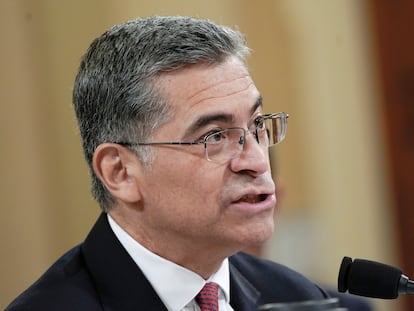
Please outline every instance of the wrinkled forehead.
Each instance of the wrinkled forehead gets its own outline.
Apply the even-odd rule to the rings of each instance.
[[[210,100],[217,99],[217,101],[225,98],[232,99],[236,99],[238,95],[246,96],[251,91],[256,91],[254,83],[244,62],[236,57],[232,56],[227,58],[222,63],[208,64],[200,64],[187,66],[178,70],[164,73],[157,77],[156,86],[163,98],[172,106],[177,109],[190,109],[194,106],[206,101],[212,104]]]
[[[163,74],[157,82],[162,97],[166,100],[174,115],[173,120],[182,124],[193,124],[196,128],[201,124],[214,123],[219,125],[228,126],[243,125],[242,122],[248,122],[250,117],[259,109],[261,112],[262,102],[261,97],[251,77],[245,64],[236,57],[230,57],[220,64],[206,65],[207,64],[190,66],[176,71]]]

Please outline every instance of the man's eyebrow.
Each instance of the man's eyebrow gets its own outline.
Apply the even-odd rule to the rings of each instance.
[[[229,114],[221,113],[217,113],[213,114],[207,115],[202,116],[194,121],[185,132],[185,137],[193,133],[207,125],[213,122],[231,123],[233,119],[233,115]]]
[[[261,95],[259,95],[255,103],[252,107],[250,113],[253,114],[255,113],[257,109],[262,107],[263,105],[263,99]]]
[[[216,113],[212,114],[206,115],[200,117],[193,122],[186,131],[184,136],[186,137],[187,136],[193,133],[207,125],[214,122],[230,123],[233,122],[234,118],[233,114],[221,113]],[[261,107],[263,103],[262,96],[259,95],[253,106],[251,108],[249,113],[254,114],[259,107]]]

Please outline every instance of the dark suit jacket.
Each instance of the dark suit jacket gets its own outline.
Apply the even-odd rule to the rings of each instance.
[[[151,285],[120,243],[110,228],[106,215],[102,214],[83,243],[70,250],[48,269],[44,275],[10,304],[5,310],[10,311],[24,310],[55,311],[72,311],[76,310],[95,311],[101,310],[122,311],[158,311],[167,310]],[[267,303],[319,299],[327,298],[326,293],[317,286],[299,274],[281,265],[242,253],[229,257],[231,305],[235,311],[255,311],[258,305]]]

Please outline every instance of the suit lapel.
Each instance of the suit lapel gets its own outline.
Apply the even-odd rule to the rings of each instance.
[[[260,293],[256,289],[240,272],[231,262],[229,262],[230,274],[230,303],[233,309],[239,311],[249,311],[256,310],[258,306],[258,301],[260,297]]]
[[[113,233],[109,225],[106,214],[101,214],[82,246],[82,252],[91,275],[101,299],[104,310],[117,311],[135,311],[139,310],[154,311],[168,311],[148,281]]]

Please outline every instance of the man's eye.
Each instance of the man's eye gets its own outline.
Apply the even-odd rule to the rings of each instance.
[[[226,138],[225,131],[221,130],[219,131],[212,131],[205,135],[205,140],[209,143],[215,144],[219,143],[224,139]]]
[[[254,122],[256,129],[260,130],[264,130],[265,129],[265,125],[264,118],[265,117],[261,116],[257,118],[256,118]]]

